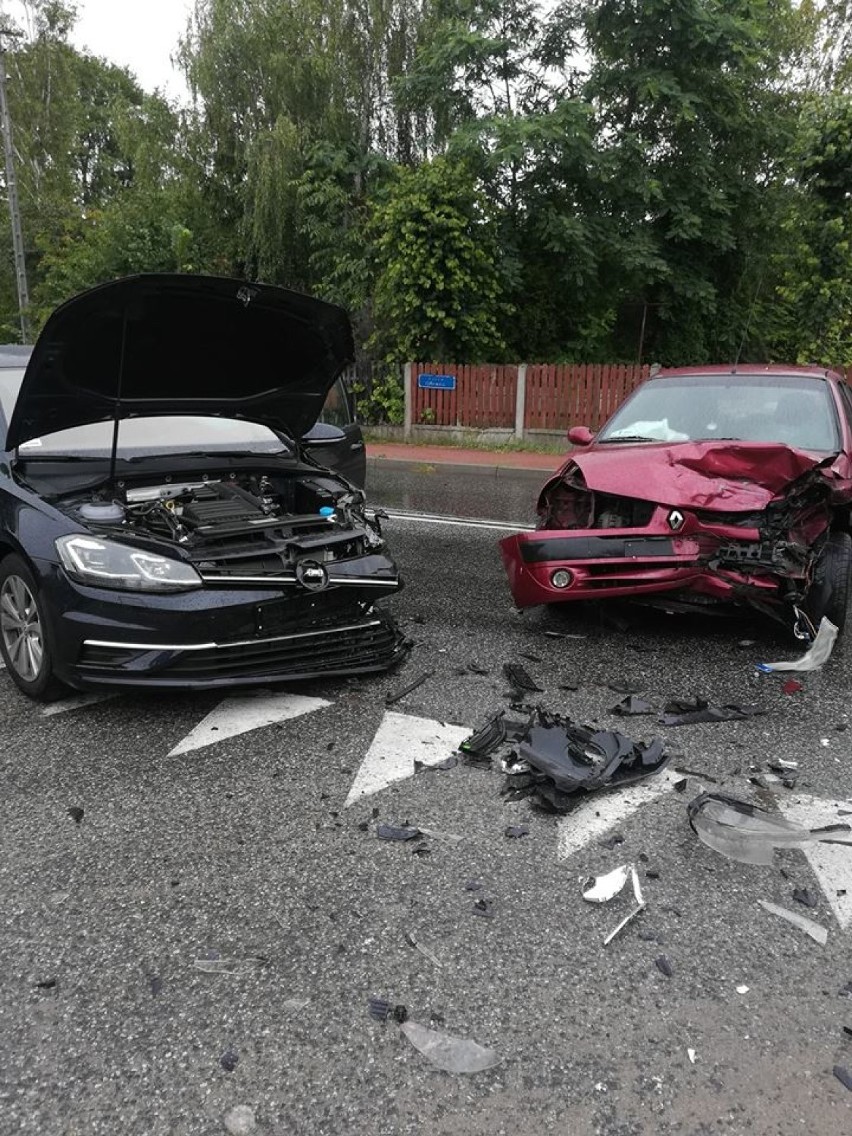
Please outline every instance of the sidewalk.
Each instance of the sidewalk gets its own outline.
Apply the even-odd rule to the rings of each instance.
[[[568,447],[565,455],[539,453],[523,451],[490,451],[478,449],[469,449],[438,445],[421,445],[401,443],[376,443],[367,443],[367,461],[381,462],[385,461],[429,465],[473,466],[483,469],[512,469],[545,472],[555,471],[566,459]]]

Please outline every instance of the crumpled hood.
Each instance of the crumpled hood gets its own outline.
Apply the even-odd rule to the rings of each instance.
[[[668,506],[729,512],[761,510],[789,484],[824,460],[824,455],[817,456],[777,443],[697,442],[672,444],[604,445],[572,454],[570,463],[580,469],[588,487],[601,492],[651,501]]]
[[[209,415],[254,421],[299,439],[318,419],[328,392],[340,372],[355,356],[347,313],[336,306],[274,286],[218,277],[162,274],[127,277],[85,292],[58,308],[47,321],[30,358],[9,427],[5,448],[12,450],[23,442],[64,429],[119,417],[163,415]]]

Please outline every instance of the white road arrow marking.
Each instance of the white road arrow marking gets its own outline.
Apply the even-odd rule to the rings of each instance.
[[[358,771],[345,803],[346,807],[363,796],[374,794],[393,782],[405,779],[415,774],[415,760],[429,766],[437,765],[455,752],[462,741],[472,733],[471,728],[444,724],[436,720],[386,711],[369,749]]]
[[[47,717],[83,708],[116,698],[119,694],[112,692],[101,693],[93,692],[70,697],[50,704],[41,709],[41,715]]]
[[[819,843],[804,846],[804,852],[841,928],[845,930],[852,924],[852,846]],[[786,818],[809,828],[847,822],[852,818],[837,815],[839,809],[850,810],[850,802],[804,797],[791,802],[779,801],[779,807]],[[838,840],[852,839],[852,835],[837,833]],[[846,891],[845,895],[837,895],[838,891]]]
[[[592,794],[558,822],[558,857],[565,860],[594,840],[599,838],[616,825],[626,819],[640,808],[651,803],[671,791],[675,782],[683,779],[680,775],[664,772],[647,781],[621,790]]]
[[[248,697],[228,697],[208,715],[170,752],[169,756],[174,756],[215,744],[229,738],[278,722],[298,717],[332,705],[327,700],[284,693],[277,693]]]

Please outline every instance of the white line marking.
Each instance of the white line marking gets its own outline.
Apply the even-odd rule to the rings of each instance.
[[[803,850],[842,930],[846,930],[852,923],[852,846],[816,843],[804,846]],[[849,802],[803,797],[790,802],[778,801],[779,808],[786,818],[809,828],[821,827],[825,825],[849,822],[851,818],[838,815],[838,809],[850,809]],[[852,839],[852,834],[837,833],[838,840]],[[837,890],[844,890],[848,893],[838,897]]]
[[[174,756],[202,748],[259,728],[281,721],[298,717],[332,705],[326,700],[285,693],[277,693],[248,697],[231,697],[226,699],[201,721],[168,755]]]
[[[347,807],[360,798],[377,792],[394,782],[413,776],[415,772],[414,759],[428,766],[437,765],[455,752],[462,741],[472,733],[471,728],[444,724],[436,720],[386,711],[369,749],[357,773],[345,803]]]
[[[429,524],[481,529],[495,531],[535,531],[535,526],[516,523],[504,522],[478,518],[461,518],[448,516],[409,512],[401,512],[385,509],[389,519]]]
[[[615,791],[592,794],[558,822],[558,858],[566,859],[644,806],[653,802],[672,790],[674,782],[683,778],[679,775],[664,772],[643,783]]]
[[[41,709],[41,716],[47,717],[83,708],[116,698],[118,694],[114,692],[90,692],[67,698],[48,705]]]

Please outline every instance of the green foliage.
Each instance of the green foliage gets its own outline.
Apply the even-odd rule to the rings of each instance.
[[[372,346],[386,360],[449,359],[461,362],[500,355],[504,346],[497,326],[502,304],[496,236],[485,198],[466,169],[440,157],[411,171],[402,170],[374,214],[376,280],[374,292],[374,317],[377,324]]]

